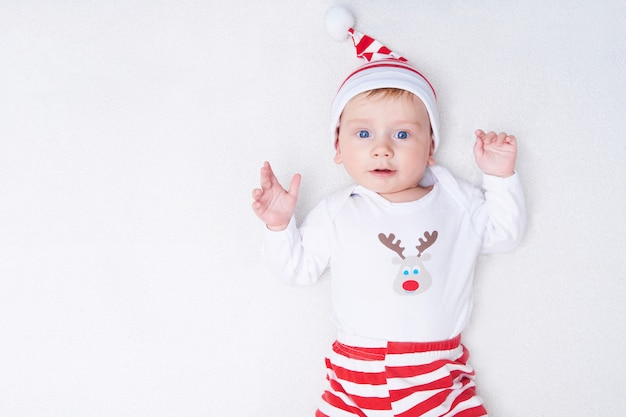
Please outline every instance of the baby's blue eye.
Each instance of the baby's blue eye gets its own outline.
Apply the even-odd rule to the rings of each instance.
[[[400,131],[396,133],[395,137],[398,139],[407,139],[408,137],[408,133],[405,131]]]
[[[368,138],[370,137],[370,133],[366,130],[361,130],[357,132],[359,133],[358,134],[359,138]]]

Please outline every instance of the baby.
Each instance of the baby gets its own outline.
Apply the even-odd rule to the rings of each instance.
[[[336,163],[341,164],[355,183],[327,197],[309,213],[299,228],[293,218],[302,177],[295,174],[287,191],[281,186],[267,161],[261,169],[260,188],[253,191],[253,211],[266,225],[263,249],[264,257],[271,270],[291,284],[314,284],[326,269],[330,268],[334,319],[338,335],[326,361],[328,381],[316,416],[398,416],[443,415],[483,416],[487,414],[482,401],[476,393],[473,368],[468,364],[468,351],[461,342],[461,334],[470,317],[472,305],[472,284],[477,254],[510,250],[520,242],[525,226],[525,208],[521,184],[515,170],[517,142],[513,135],[477,130],[474,152],[478,167],[484,172],[482,189],[455,178],[435,161],[434,154],[440,142],[436,94],[427,79],[405,60],[371,38],[349,28],[359,56],[371,61],[351,73],[341,86],[332,105],[332,137]]]

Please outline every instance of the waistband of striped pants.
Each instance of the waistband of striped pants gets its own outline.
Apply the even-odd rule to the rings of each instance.
[[[401,342],[389,341],[378,339],[369,338],[352,334],[339,330],[337,336],[337,341],[347,346],[367,348],[383,348],[387,350],[387,353],[413,353],[439,351],[453,350],[461,345],[461,334],[449,340],[426,342]]]

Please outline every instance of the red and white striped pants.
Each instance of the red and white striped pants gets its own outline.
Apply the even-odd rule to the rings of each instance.
[[[460,342],[460,336],[449,341],[428,343],[384,342],[341,333],[326,361],[327,367],[327,384],[322,403],[316,413],[316,417],[393,417],[437,416],[475,417],[488,415],[481,400],[476,394],[473,368],[467,364],[469,353]]]

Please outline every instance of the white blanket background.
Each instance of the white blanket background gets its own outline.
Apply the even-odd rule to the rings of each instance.
[[[332,2],[182,0],[70,1],[6,0],[0,6],[0,410],[2,417],[312,416],[324,379],[323,358],[332,341],[328,279],[311,288],[289,288],[270,276],[261,263],[258,249],[263,225],[252,215],[250,193],[263,160],[270,160],[285,184],[294,172],[303,173],[299,219],[326,194],[349,180],[334,163],[327,133],[330,101],[343,78],[358,64],[351,44],[333,41],[324,29],[324,14]],[[518,166],[527,194],[530,222],[524,243],[514,252],[479,259],[474,318],[464,337],[477,372],[480,391],[493,417],[625,416],[626,233],[626,116],[626,8],[621,0],[579,1],[346,1],[357,17],[357,27],[404,55],[432,81],[439,95],[443,140],[437,159],[463,179],[479,180],[471,151],[475,128],[513,132],[520,141]]]

